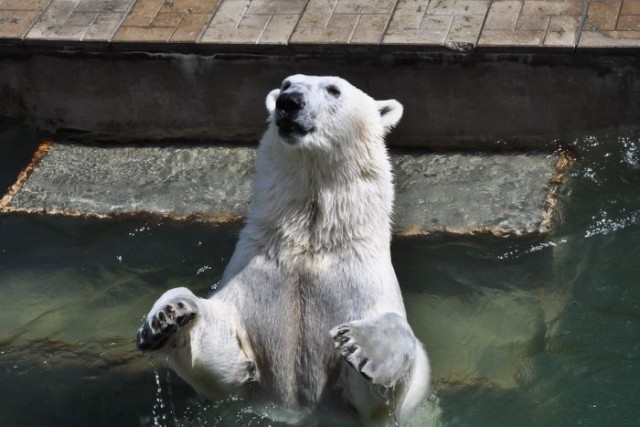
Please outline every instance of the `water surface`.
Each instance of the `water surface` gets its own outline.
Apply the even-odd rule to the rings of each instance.
[[[392,247],[395,266],[402,285],[410,321],[429,352],[433,367],[433,388],[427,408],[436,408],[437,415],[414,420],[420,426],[426,418],[436,418],[434,426],[544,426],[585,425],[635,426],[640,423],[640,262],[640,137],[635,134],[586,136],[564,143],[574,147],[577,160],[562,191],[554,232],[537,240],[514,240],[476,237],[464,238],[395,239]],[[140,321],[156,298],[165,290],[183,284],[204,296],[219,279],[237,239],[238,227],[169,222],[151,219],[104,220],[0,214],[0,412],[0,426],[51,425],[84,426],[147,425],[278,425],[260,414],[265,410],[234,396],[213,402],[201,401],[192,390],[168,370],[162,360],[152,361],[136,352],[133,338]],[[3,187],[14,178],[19,155],[1,157]]]

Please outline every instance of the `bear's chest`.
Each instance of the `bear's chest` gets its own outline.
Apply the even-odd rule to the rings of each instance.
[[[250,307],[245,316],[254,317],[256,329],[267,329],[266,333],[272,334],[274,328],[278,329],[295,327],[309,331],[316,329],[331,328],[338,323],[359,318],[374,304],[376,286],[372,286],[381,276],[374,271],[380,266],[369,265],[353,257],[346,257],[338,255],[288,256],[277,259],[268,259],[260,257],[254,261],[255,267],[247,266],[252,275],[261,276],[265,285],[255,287],[243,297],[250,302],[247,306],[257,304],[257,311]]]
[[[256,260],[256,264],[266,285],[252,291],[244,296],[245,303],[241,309],[247,333],[262,376],[266,381],[283,400],[304,405],[312,404],[320,397],[328,379],[338,360],[329,331],[337,325],[364,317],[375,303],[365,266],[360,263],[344,260],[339,257],[326,257],[303,262],[277,262],[267,268],[268,260]]]

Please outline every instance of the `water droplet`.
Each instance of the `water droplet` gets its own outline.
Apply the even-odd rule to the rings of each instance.
[[[212,270],[212,267],[206,265],[201,267],[197,270],[196,275],[204,274],[203,273],[209,270]]]
[[[395,386],[390,387],[378,386],[377,385],[376,389],[379,395],[382,397],[384,402],[388,409],[389,419],[388,425],[396,427],[400,425],[397,418],[396,409],[396,405]]]

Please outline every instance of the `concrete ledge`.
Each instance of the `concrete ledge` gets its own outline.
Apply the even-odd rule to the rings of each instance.
[[[548,140],[568,135],[640,124],[640,56],[619,57],[548,55],[436,55],[326,55],[286,56],[218,55],[209,56],[111,52],[106,54],[17,54],[0,59],[0,117],[16,118],[54,134],[117,141],[158,140],[180,138],[255,143],[263,132],[266,115],[263,99],[268,91],[279,85],[285,76],[296,73],[341,75],[378,99],[395,98],[405,105],[405,116],[388,141],[393,146],[425,146],[439,148],[501,149],[507,148],[548,149]]]
[[[66,144],[44,144],[8,195],[0,201],[0,210],[7,212],[33,212],[53,214],[105,217],[150,214],[176,219],[190,219],[211,222],[240,221],[245,214],[251,197],[255,149],[238,147],[114,146],[89,146]],[[530,235],[548,232],[556,187],[562,183],[561,175],[568,163],[565,155],[537,154],[408,154],[394,153],[393,158],[397,192],[394,217],[395,233],[403,235],[420,235],[436,233],[515,235]]]

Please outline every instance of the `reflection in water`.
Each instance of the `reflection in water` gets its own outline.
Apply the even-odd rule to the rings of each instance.
[[[562,189],[556,227],[548,237],[528,241],[496,238],[464,238],[396,239],[392,245],[394,261],[403,290],[411,324],[428,349],[433,366],[433,392],[414,424],[456,426],[637,425],[640,413],[636,398],[640,393],[640,267],[637,261],[640,245],[640,139],[632,137],[589,136],[574,143],[577,160],[567,184]],[[202,400],[158,359],[153,365],[135,350],[133,336],[145,311],[165,289],[186,284],[203,296],[217,283],[237,238],[238,227],[163,222],[147,219],[111,221],[8,215],[0,216],[0,298],[4,303],[0,315],[0,425],[212,425],[276,425],[289,416],[271,405],[259,405],[240,396],[228,396],[212,402]],[[335,425],[340,421],[324,413],[316,425]]]

